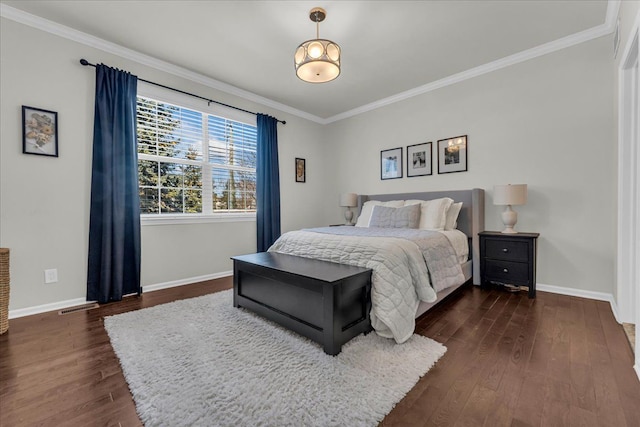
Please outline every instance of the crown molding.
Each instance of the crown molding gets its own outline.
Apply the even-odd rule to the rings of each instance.
[[[621,0],[609,0],[607,4],[605,23],[604,25],[609,28],[610,32],[614,32],[619,13],[620,6]]]
[[[0,3],[0,16],[124,58],[221,91],[269,107],[324,125],[348,118],[389,105],[488,73],[607,35],[614,31],[618,16],[621,0],[608,0],[605,23],[591,28],[482,65],[444,78],[361,106],[327,118],[320,117],[261,96],[173,64],[99,38],[57,23]]]
[[[610,25],[606,23],[535,47],[447,77],[397,94],[362,106],[325,119],[325,124],[341,120],[392,104],[451,85],[523,62],[607,35],[613,32],[615,24]],[[617,8],[613,20],[614,24],[617,19]],[[610,8],[608,6],[607,13],[608,20]],[[612,3],[618,3],[619,7],[619,0]]]
[[[0,16],[14,21],[85,45],[138,63],[221,91],[272,108],[318,123],[322,123],[324,119],[289,106],[228,84],[176,65],[88,34],[46,19],[0,3]]]

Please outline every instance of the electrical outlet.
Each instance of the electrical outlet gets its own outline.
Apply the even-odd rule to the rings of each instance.
[[[58,282],[58,274],[57,269],[48,269],[44,271],[45,277],[45,284]]]

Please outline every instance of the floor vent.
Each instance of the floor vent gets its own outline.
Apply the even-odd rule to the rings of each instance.
[[[92,309],[99,308],[99,304],[95,303],[89,303],[87,304],[86,304],[61,310],[57,313],[60,315],[63,315],[76,312],[83,311],[87,311]]]

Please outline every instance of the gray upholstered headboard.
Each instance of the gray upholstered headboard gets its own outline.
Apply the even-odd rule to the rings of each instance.
[[[480,279],[479,232],[484,231],[484,189],[475,188],[470,190],[462,190],[412,193],[383,194],[379,195],[358,195],[358,215],[361,210],[363,203],[369,200],[389,201],[394,200],[408,200],[412,199],[429,200],[445,197],[449,197],[458,202],[463,202],[462,208],[457,221],[457,228],[471,238],[470,253],[473,263],[473,283],[479,285]]]

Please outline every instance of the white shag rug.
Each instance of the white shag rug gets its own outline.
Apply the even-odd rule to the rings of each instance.
[[[213,294],[152,307],[105,318],[104,323],[135,401],[139,416],[146,426],[376,426],[446,351],[446,347],[428,338],[414,334],[407,342],[398,345],[392,340],[379,337],[374,332],[358,336],[343,346],[341,354],[334,357],[325,354],[318,344],[243,309],[233,308],[231,289]]]

